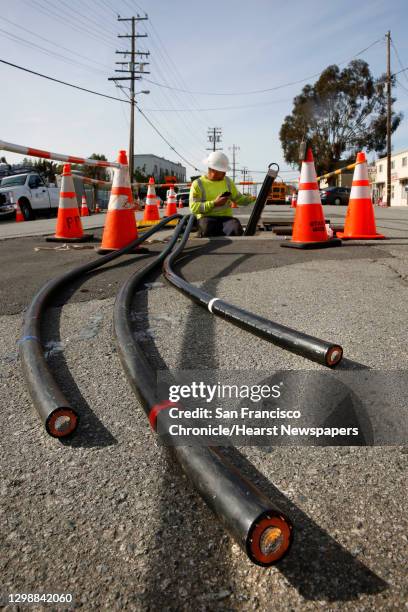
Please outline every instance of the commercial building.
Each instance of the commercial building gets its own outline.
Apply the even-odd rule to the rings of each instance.
[[[162,157],[157,156],[153,154],[139,154],[134,156],[134,168],[139,169],[145,174],[149,176],[153,176],[156,182],[163,182],[166,175],[167,176],[175,176],[178,182],[186,182],[186,168],[178,162],[173,162]]]
[[[391,159],[391,206],[408,206],[408,149],[405,150],[392,154]],[[375,163],[376,167],[376,173],[373,192],[376,201],[386,201],[387,159],[387,157],[378,159]]]

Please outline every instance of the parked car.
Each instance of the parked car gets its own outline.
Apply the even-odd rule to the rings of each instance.
[[[38,173],[31,172],[22,174],[12,175],[2,178],[0,185],[0,194],[7,194],[7,199],[12,193],[14,202],[18,202],[25,220],[29,220],[33,219],[35,215],[35,211],[49,211],[58,208],[59,200],[59,189],[56,187],[51,187],[46,184]]]
[[[347,187],[329,187],[320,191],[321,198],[322,204],[335,205],[348,205],[351,189]]]
[[[15,214],[15,206],[13,202],[12,204],[11,198],[11,194],[7,192],[2,192],[4,193],[0,193],[0,219],[5,218],[12,218]]]

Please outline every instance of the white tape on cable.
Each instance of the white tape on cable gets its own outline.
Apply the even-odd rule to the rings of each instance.
[[[213,298],[209,301],[208,305],[208,309],[213,315],[213,309],[212,311],[213,304],[217,301],[219,301],[219,298]]]

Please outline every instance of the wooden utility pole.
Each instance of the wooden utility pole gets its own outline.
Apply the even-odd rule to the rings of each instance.
[[[133,182],[134,167],[134,129],[135,91],[135,82],[143,77],[135,75],[151,74],[144,71],[144,66],[148,65],[148,62],[136,62],[137,56],[148,57],[151,53],[136,51],[136,38],[147,37],[147,34],[136,34],[136,22],[148,19],[148,16],[141,17],[138,15],[130,18],[122,18],[118,15],[118,21],[127,21],[131,22],[131,34],[118,35],[118,38],[131,38],[131,51],[116,51],[116,54],[130,55],[130,61],[114,62],[123,66],[127,66],[127,68],[117,69],[114,72],[130,73],[130,76],[124,77],[114,77],[107,79],[113,81],[126,80],[130,80],[130,123],[129,146],[128,156],[130,180]],[[146,91],[142,93],[150,93]]]
[[[392,109],[391,86],[391,68],[390,49],[391,35],[389,30],[386,35],[387,45],[387,173],[386,196],[386,203],[387,207],[391,207],[391,125]]]
[[[229,150],[232,150],[232,155],[233,159],[232,162],[233,178],[233,182],[235,182],[236,174],[236,152],[240,150],[240,147],[234,144],[233,143],[232,147],[229,147]]]
[[[222,133],[222,128],[216,127],[212,128],[208,128],[208,141],[213,144],[212,145],[209,149],[208,147],[207,150],[211,150],[213,151],[220,150],[223,148],[221,147],[217,148],[217,143],[221,143]]]

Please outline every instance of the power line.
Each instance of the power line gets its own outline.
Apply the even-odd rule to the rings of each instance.
[[[395,53],[397,60],[399,64],[402,69],[404,68],[398,52],[393,40],[391,38],[391,44]],[[405,71],[404,74],[404,75],[408,82],[408,75],[405,74]]]
[[[43,74],[21,66],[15,64],[2,59],[0,59],[0,62],[4,64],[23,71],[46,79],[69,87],[89,93],[102,97],[122,102],[130,103],[130,101],[119,98],[106,94],[92,90],[76,85]]]
[[[249,95],[264,93],[277,90],[302,83],[308,81],[313,78],[319,77],[322,71],[321,71],[305,78],[276,86],[275,87],[258,90],[235,92],[211,92],[195,91],[177,88],[153,81],[149,79],[144,79],[149,83],[168,89],[185,93],[200,95],[221,96],[226,96]],[[337,63],[338,66],[348,62],[357,57],[375,45],[384,41],[383,37],[375,41],[365,48],[357,53],[351,58]]]
[[[40,35],[2,16],[0,16],[0,19],[14,26],[20,30],[22,30],[52,45],[52,46],[60,48],[78,57],[78,53],[62,45]],[[106,64],[101,63],[93,59],[88,57],[81,54],[80,57],[93,63],[110,69],[110,67]]]
[[[12,63],[0,58],[0,62],[4,64],[23,71],[60,84],[95,95],[109,99],[130,104],[130,100],[126,100],[98,92],[69,83],[43,74],[18,65]],[[138,110],[149,124],[159,135],[174,152],[179,157],[195,170],[202,172],[196,165],[192,163],[179,153],[161,133],[141,109],[136,105],[137,110]]]

